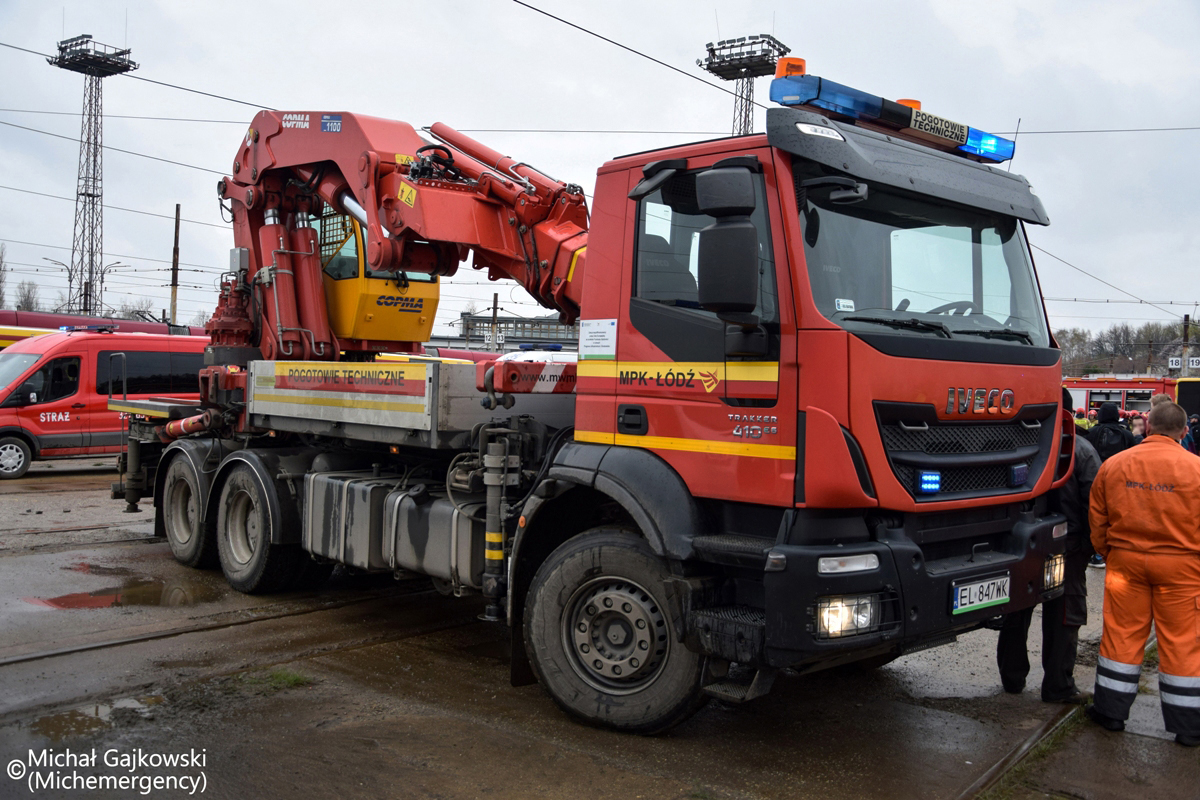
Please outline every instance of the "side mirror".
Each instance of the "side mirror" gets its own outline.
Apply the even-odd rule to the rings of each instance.
[[[759,270],[757,231],[749,216],[756,208],[754,177],[746,167],[713,168],[696,176],[697,204],[701,212],[716,217],[714,222],[699,232],[697,270],[698,302],[703,309],[717,313],[720,318],[739,324],[757,324],[747,316],[757,307]]]
[[[3,402],[3,407],[22,407],[36,403],[36,392],[30,392],[24,386],[16,388]]]

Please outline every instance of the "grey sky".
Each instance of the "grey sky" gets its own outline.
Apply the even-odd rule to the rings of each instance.
[[[1147,300],[1200,301],[1191,265],[1200,259],[1200,235],[1194,222],[1198,130],[1154,133],[1045,134],[1038,131],[1200,125],[1194,103],[1200,77],[1194,46],[1200,39],[1200,7],[1193,2],[1073,2],[1030,0],[992,2],[866,0],[816,3],[531,0],[533,4],[693,73],[706,41],[770,31],[808,61],[809,72],[889,98],[918,97],[926,110],[994,133],[1022,128],[1012,169],[1027,176],[1046,205],[1053,225],[1029,231],[1032,243]],[[728,131],[733,98],[505,0],[358,2],[71,2],[56,4],[0,1],[0,41],[49,54],[64,36],[90,33],[101,43],[129,45],[144,77],[284,109],[360,112],[407,121],[420,127],[440,120],[460,129]],[[254,108],[116,76],[105,81],[105,144],[226,172]],[[178,201],[186,219],[220,224],[215,194],[217,175],[108,151],[105,155],[105,203],[171,216]],[[0,189],[0,238],[67,248],[56,249],[9,242],[10,286],[32,277],[51,301],[67,281],[41,258],[69,261],[74,203]],[[612,156],[709,136],[479,132],[475,138],[591,191],[597,167]],[[111,276],[105,301],[114,306],[132,296],[150,296],[166,308],[168,271],[146,258],[171,259],[172,221],[108,209],[105,216],[105,259],[135,266]],[[0,125],[0,186],[74,197],[78,144]],[[79,113],[84,79],[27,54],[0,47],[0,109]],[[215,303],[213,284],[233,243],[228,228],[183,224],[180,260],[206,269],[183,274],[180,309],[184,321]],[[508,282],[487,285],[480,273],[464,270],[444,285],[439,324],[454,318],[471,296],[486,305],[497,288],[504,308],[520,314],[543,313]],[[1103,327],[1111,320],[1169,319],[1169,314],[1147,306],[1048,302],[1053,326]],[[1035,250],[1043,292],[1047,297],[1128,298]],[[3,111],[0,120],[78,138],[79,117]],[[124,120],[116,114],[232,120],[235,124]],[[766,104],[769,79],[759,79],[757,97]]]

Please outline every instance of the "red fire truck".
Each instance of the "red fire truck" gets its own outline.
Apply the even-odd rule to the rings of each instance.
[[[1048,326],[1023,226],[1049,222],[1028,182],[996,165],[1012,155],[1012,141],[805,73],[800,60],[785,60],[772,87],[766,133],[685,144],[616,158],[600,167],[590,215],[580,186],[556,180],[440,124],[420,132],[407,124],[336,111],[262,112],[255,117],[218,192],[234,215],[235,247],[214,318],[198,406],[142,403],[159,420],[134,426],[120,495],[130,503],[153,494],[157,529],[185,564],[219,563],[231,585],[259,593],[311,583],[338,562],[365,570],[426,573],[446,592],[483,595],[486,617],[511,625],[514,682],[539,680],[564,711],[586,722],[634,732],[658,732],[686,718],[711,695],[735,701],[761,696],[784,666],[806,672],[854,661],[880,662],[952,640],[998,614],[1026,608],[1061,591],[1063,520],[1046,495],[1071,470],[1074,426],[1062,411],[1060,354]],[[581,320],[578,365],[549,359],[475,364],[422,357],[441,284],[467,256],[493,279],[512,279],[567,321]],[[407,362],[375,362],[378,352],[409,353]]]
[[[1149,413],[1150,399],[1154,394],[1165,393],[1182,406],[1190,415],[1200,413],[1200,378],[1180,378],[1157,375],[1133,374],[1099,374],[1064,379],[1063,385],[1071,394],[1073,407],[1086,411],[1097,410],[1104,402],[1114,402],[1123,411]]]

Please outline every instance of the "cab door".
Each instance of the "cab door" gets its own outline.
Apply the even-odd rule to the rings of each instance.
[[[796,454],[794,390],[780,396],[781,312],[779,285],[786,285],[786,253],[775,253],[780,221],[769,150],[757,151],[756,208],[751,218],[758,232],[760,274],[757,316],[766,336],[766,353],[753,356],[733,355],[733,327],[699,307],[697,281],[699,232],[715,220],[697,209],[695,177],[730,154],[694,158],[653,191],[631,202],[627,251],[632,253],[627,276],[628,304],[616,338],[616,444],[650,449],[673,466],[696,496],[782,505],[792,504]],[[790,396],[791,414],[778,410]]]
[[[87,416],[84,412],[86,406],[81,395],[81,373],[86,355],[83,351],[60,351],[27,377],[20,387],[9,396],[6,405],[13,407],[20,426],[30,433],[37,445],[39,455],[45,457],[63,456],[82,454],[88,432]]]

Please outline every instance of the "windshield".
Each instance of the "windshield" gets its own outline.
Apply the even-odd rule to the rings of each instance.
[[[828,197],[839,187],[815,186],[804,191],[801,219],[809,277],[817,306],[825,316],[846,329],[863,330],[885,327],[898,334],[948,338],[977,338],[1008,346],[1049,346],[1049,334],[1022,231],[1014,218],[922,200],[869,187],[867,200],[849,204],[833,204]],[[797,164],[799,180],[805,180],[801,162]]]
[[[17,353],[0,353],[0,389],[7,389],[30,366],[41,358],[41,354]]]

